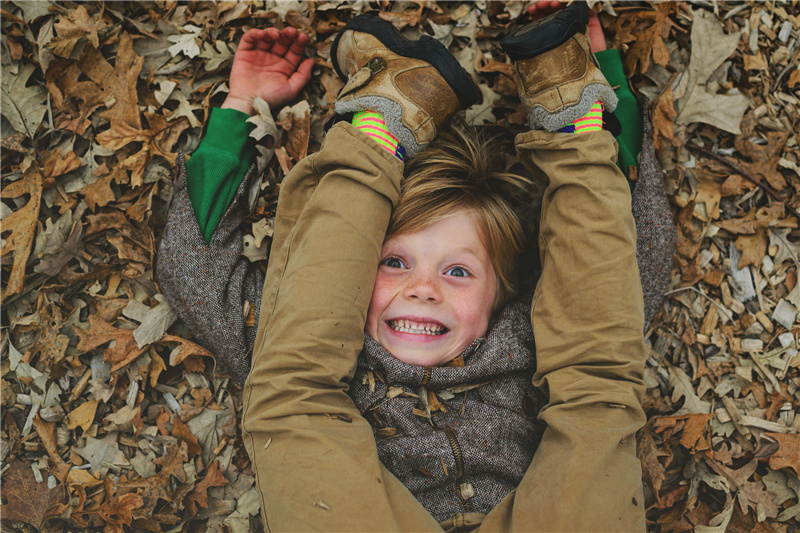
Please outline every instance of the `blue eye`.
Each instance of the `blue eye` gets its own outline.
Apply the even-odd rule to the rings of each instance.
[[[470,275],[469,274],[464,268],[460,267],[452,267],[446,271],[446,274],[451,276],[458,277],[467,277]]]
[[[397,268],[397,269],[406,267],[405,266],[401,260],[395,257],[389,257],[383,261],[383,264],[391,268]]]

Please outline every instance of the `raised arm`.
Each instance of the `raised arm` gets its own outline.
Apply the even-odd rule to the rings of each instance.
[[[275,109],[295,98],[309,79],[313,60],[301,60],[308,38],[291,27],[281,31],[272,28],[265,30],[250,30],[244,35],[234,59],[230,80],[231,90],[221,109],[213,109],[206,136],[187,164],[179,155],[175,188],[157,258],[156,271],[162,290],[173,307],[201,343],[211,351],[219,364],[242,385],[250,368],[250,357],[256,329],[245,317],[248,307],[254,314],[253,324],[257,323],[264,277],[260,270],[242,255],[241,223],[248,212],[247,193],[250,183],[257,178],[252,160],[255,142],[248,137],[253,126],[245,121],[253,111],[252,100],[259,96]]]

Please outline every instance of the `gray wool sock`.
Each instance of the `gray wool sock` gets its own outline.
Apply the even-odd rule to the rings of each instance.
[[[407,159],[414,156],[425,148],[417,142],[411,130],[402,123],[402,107],[397,103],[387,98],[372,96],[365,96],[335,102],[335,112],[341,115],[353,112],[373,110],[381,114],[389,131],[398,141],[405,151]]]
[[[529,129],[538,130],[556,131],[570,124],[575,120],[587,114],[595,102],[599,101],[603,103],[606,111],[612,112],[616,108],[618,100],[612,88],[605,84],[599,83],[592,83],[583,88],[580,101],[576,104],[565,108],[555,113],[551,113],[541,106],[534,105],[529,114]]]

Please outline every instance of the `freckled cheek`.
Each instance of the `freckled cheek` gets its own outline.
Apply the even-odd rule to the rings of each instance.
[[[374,338],[377,333],[377,328],[381,315],[388,305],[391,300],[391,284],[378,272],[373,290],[367,315],[367,322],[366,327],[367,333]]]

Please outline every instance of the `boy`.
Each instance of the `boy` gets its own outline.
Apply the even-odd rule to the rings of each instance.
[[[254,354],[254,366],[246,389],[245,426],[263,497],[265,519],[277,527],[296,529],[356,529],[437,528],[392,476],[387,476],[376,462],[370,432],[343,393],[354,370],[354,361],[363,341],[355,335],[369,318],[370,291],[364,280],[373,277],[390,206],[398,198],[398,157],[378,151],[350,127],[341,125],[331,130],[324,149],[295,174],[302,177],[284,184]],[[626,528],[643,524],[632,434],[643,419],[635,394],[641,388],[641,309],[636,302],[637,277],[632,249],[633,235],[626,195],[613,171],[613,145],[599,133],[586,141],[533,130],[518,140],[521,160],[551,180],[543,206],[542,244],[543,272],[531,316],[537,335],[539,367],[534,378],[550,392],[550,404],[541,417],[550,423],[542,446],[515,496],[508,497],[486,517],[461,512],[450,520],[464,525],[482,520],[491,529],[535,528],[537,523],[552,528]],[[392,316],[380,323],[391,329],[418,329],[421,323],[438,333],[447,325]],[[586,471],[595,482],[620,482],[617,493],[597,492],[575,480]],[[516,57],[523,91],[539,83],[524,72],[540,59],[523,55]],[[349,75],[356,93],[371,82],[363,61]],[[589,296],[602,298],[606,315],[598,317],[583,302]],[[420,129],[424,123],[408,131],[421,134],[405,144],[422,146],[435,135]],[[326,267],[311,250],[327,250],[339,257]],[[587,506],[587,515],[558,511],[572,502]],[[533,112],[538,94],[523,92],[523,100]],[[587,51],[572,29],[566,43]],[[349,167],[334,153],[348,147]],[[309,509],[312,487],[318,488],[314,502],[318,509]],[[366,504],[366,516],[348,510]],[[391,259],[380,268],[402,268]],[[565,243],[561,231],[567,231],[573,242]],[[552,491],[538,488],[543,478]],[[334,420],[352,420],[346,428]],[[347,213],[337,212],[337,206],[347,206]],[[461,495],[469,501],[469,487]],[[451,109],[460,107],[451,97]],[[380,336],[377,318],[374,333]]]

